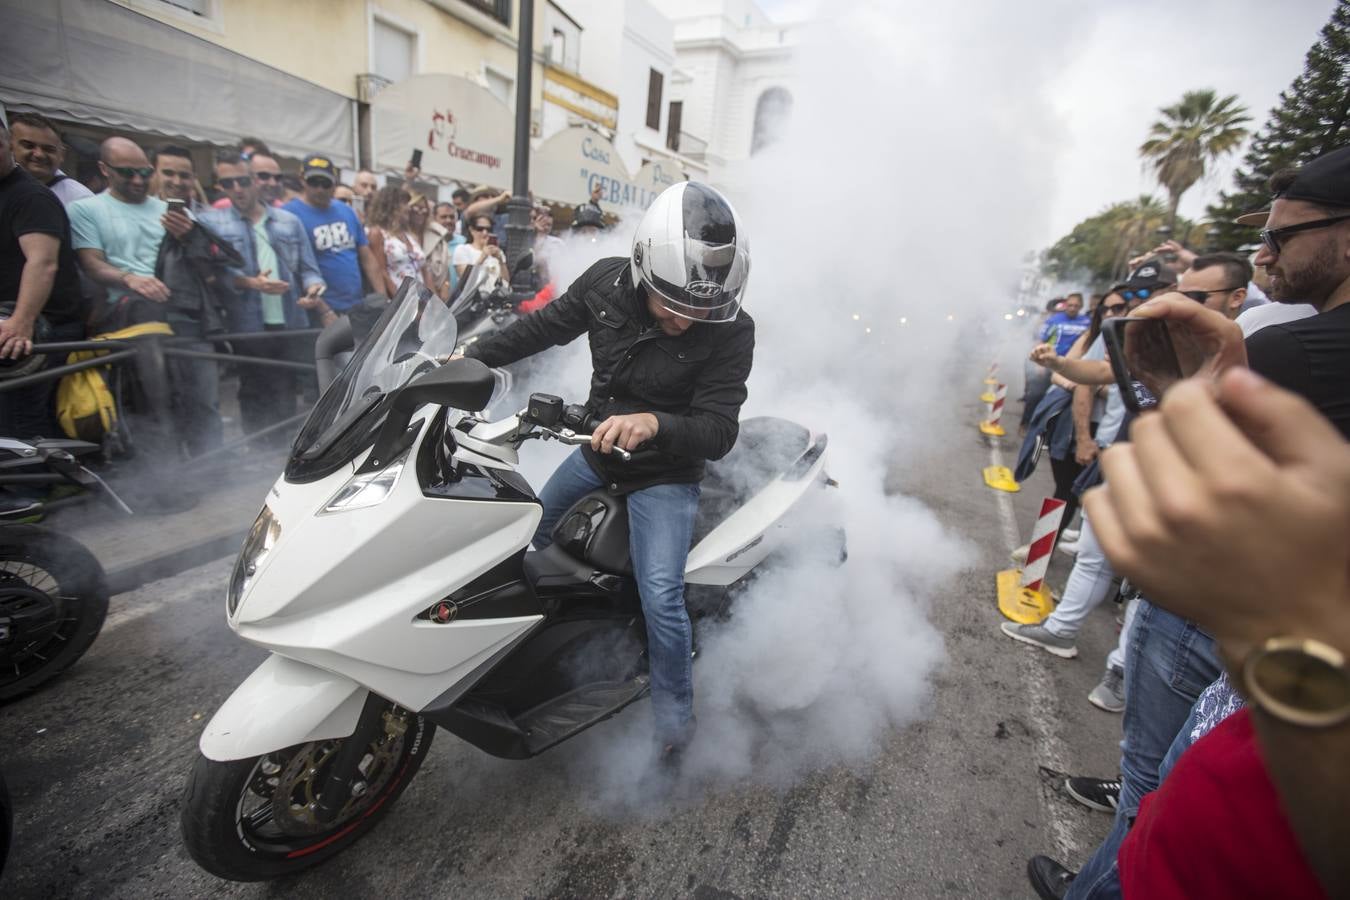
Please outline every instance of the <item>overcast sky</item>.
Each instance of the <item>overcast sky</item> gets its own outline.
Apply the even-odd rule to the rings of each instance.
[[[1038,223],[1028,236],[1029,246],[1043,246],[1065,234],[1075,223],[1114,202],[1152,191],[1164,196],[1152,176],[1142,170],[1137,151],[1159,107],[1175,102],[1187,89],[1214,88],[1222,94],[1236,94],[1251,111],[1253,129],[1261,127],[1269,110],[1302,69],[1304,57],[1337,4],[1332,0],[1132,0],[1127,3],[1085,0],[1087,7],[1101,8],[1080,40],[1071,46],[1045,46],[1037,41],[1035,0],[1029,0],[1027,32],[1008,38],[1025,44],[1027,54],[1061,54],[1064,63],[1052,81],[1047,99],[1059,116],[1061,154],[1045,162],[1055,170],[1057,186],[1048,224]],[[1182,197],[1182,215],[1201,217],[1206,203],[1228,184],[1239,153]],[[814,0],[756,0],[763,11],[781,22],[810,16]]]

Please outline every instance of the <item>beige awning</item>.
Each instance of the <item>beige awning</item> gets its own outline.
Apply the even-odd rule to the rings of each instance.
[[[595,130],[584,126],[572,126],[561,131],[546,140],[532,156],[530,171],[530,184],[537,198],[576,205],[589,201],[592,187],[598,183],[602,189],[601,208],[608,212],[618,213],[624,210],[645,209],[656,195],[649,186],[644,188],[629,174],[620,157],[610,141]]]
[[[417,75],[385,87],[375,96],[371,104],[373,153],[376,170],[402,172],[415,148],[423,150],[421,169],[424,175],[503,188],[511,187],[514,125],[511,111],[488,89],[470,80],[446,74]]]
[[[296,157],[322,151],[343,167],[355,164],[354,100],[246,57],[107,0],[0,0],[0,102],[10,111],[32,110],[66,119],[117,129],[182,138],[188,141],[232,146],[244,135],[260,136],[279,154]]]

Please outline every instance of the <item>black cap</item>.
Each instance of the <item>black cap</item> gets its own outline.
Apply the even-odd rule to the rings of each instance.
[[[606,229],[606,224],[602,212],[591,205],[582,205],[575,214],[570,227],[574,229],[589,226],[595,227],[599,229]]]
[[[1176,284],[1176,276],[1167,268],[1159,257],[1151,257],[1130,272],[1125,282],[1112,287],[1111,291],[1124,290],[1151,289]]]
[[[1326,206],[1350,207],[1350,147],[1343,147],[1321,156],[1298,169],[1293,180],[1286,188],[1275,195],[1276,199],[1298,200]]]
[[[336,167],[329,158],[318,154],[305,157],[302,166],[302,177],[306,179],[310,177],[319,177],[326,178],[335,184],[337,183]]]

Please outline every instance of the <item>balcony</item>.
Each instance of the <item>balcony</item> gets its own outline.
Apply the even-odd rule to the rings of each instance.
[[[705,159],[708,145],[708,141],[683,131],[679,131],[668,134],[667,141],[667,148],[692,160],[701,162]]]

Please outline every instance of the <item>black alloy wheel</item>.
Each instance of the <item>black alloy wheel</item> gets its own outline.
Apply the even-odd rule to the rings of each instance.
[[[256,881],[290,875],[328,859],[364,835],[387,813],[414,775],[429,750],[436,726],[421,717],[392,704],[383,713],[383,727],[369,746],[359,766],[361,777],[350,785],[350,797],[331,823],[320,822],[314,813],[319,793],[344,739],[311,742],[253,758],[218,763],[199,755],[188,778],[180,824],[187,851],[201,867],[219,877],[236,881]]]
[[[102,627],[108,607],[108,592],[103,568],[85,547],[73,539],[47,529],[29,525],[0,525],[0,702],[12,700],[34,690],[72,665],[90,647]]]

